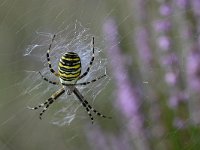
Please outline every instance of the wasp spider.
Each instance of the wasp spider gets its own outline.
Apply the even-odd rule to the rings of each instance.
[[[56,35],[54,35],[48,49],[46,54],[48,65],[50,72],[54,74],[55,76],[59,78],[60,82],[51,81],[45,77],[39,72],[42,78],[49,83],[56,85],[61,85],[62,87],[57,91],[48,99],[45,102],[34,107],[27,107],[30,109],[35,110],[40,108],[43,107],[43,110],[40,112],[39,117],[41,119],[43,114],[53,102],[57,100],[61,95],[67,91],[67,95],[68,93],[69,95],[73,93],[75,94],[82,105],[86,110],[93,124],[93,117],[91,113],[92,112],[101,117],[106,118],[111,118],[105,116],[100,113],[89,104],[88,102],[82,95],[76,87],[78,85],[86,85],[94,82],[106,76],[107,75],[103,75],[94,79],[90,81],[81,83],[77,83],[77,81],[78,81],[87,75],[93,63],[94,59],[94,38],[93,36],[92,42],[93,46],[92,51],[92,57],[90,61],[89,66],[86,71],[81,76],[81,62],[80,58],[77,53],[73,52],[66,52],[60,59],[58,67],[58,72],[55,71],[52,67],[50,59],[50,51]]]

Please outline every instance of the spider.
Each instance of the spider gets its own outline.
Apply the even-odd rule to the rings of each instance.
[[[94,82],[106,76],[105,74],[87,82],[77,83],[77,81],[78,81],[85,77],[88,73],[89,72],[94,60],[94,36],[92,39],[92,46],[93,44],[92,51],[92,57],[90,61],[89,65],[86,71],[81,75],[81,62],[80,58],[77,53],[73,52],[67,52],[63,55],[61,57],[58,66],[58,72],[55,71],[52,67],[50,57],[50,51],[53,43],[55,39],[56,35],[53,35],[53,37],[50,44],[46,54],[47,61],[48,63],[48,67],[51,73],[55,75],[55,76],[59,78],[60,82],[51,81],[45,77],[39,72],[43,80],[47,81],[49,83],[54,85],[58,85],[63,86],[58,90],[49,98],[43,103],[40,104],[34,107],[27,107],[32,110],[36,110],[42,107],[43,107],[43,110],[39,113],[39,118],[42,119],[42,116],[51,104],[57,100],[60,96],[66,92],[70,96],[73,92],[87,112],[93,124],[93,120],[94,120],[91,112],[95,113],[98,116],[105,118],[111,118],[104,115],[103,115],[91,106],[88,102],[79,91],[76,87],[78,85],[83,85],[83,86]]]

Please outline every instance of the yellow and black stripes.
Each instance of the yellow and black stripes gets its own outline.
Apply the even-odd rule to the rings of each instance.
[[[70,81],[77,80],[81,73],[81,62],[80,58],[77,53],[72,52],[68,52],[64,54],[61,58],[58,66],[58,70],[59,76],[62,80],[66,81]]]

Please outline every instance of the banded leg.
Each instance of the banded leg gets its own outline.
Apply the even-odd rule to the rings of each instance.
[[[80,85],[85,85],[95,82],[100,79],[106,76],[107,75],[103,75],[90,81],[85,82],[81,83],[72,84],[68,84],[62,83],[62,85],[67,86],[71,86],[75,85],[73,86]]]
[[[93,63],[94,59],[94,36],[93,38],[92,42],[93,46],[93,49],[92,47],[93,52],[91,60],[89,65],[86,71],[87,72],[85,72],[77,79],[79,80],[86,76],[88,73]]]
[[[39,73],[41,76],[43,80],[47,81],[47,82],[55,85],[59,85],[59,82],[51,81],[42,75],[40,71]]]
[[[92,115],[89,109],[83,101],[81,101],[82,106],[85,108],[92,122],[93,125],[94,120]]]
[[[111,119],[111,117],[106,117],[108,116],[103,115],[96,110],[85,100],[84,99],[84,103],[86,103],[89,109],[95,113],[97,115],[101,117]]]
[[[28,109],[35,110],[41,108],[39,107],[44,107],[44,108],[41,112],[39,116],[40,120],[43,114],[52,103],[65,92],[64,87],[63,87],[57,91],[47,100],[43,103],[38,105],[39,106],[32,107],[28,107]]]
[[[52,97],[49,101],[40,113],[39,116],[40,119],[42,119],[42,116],[43,114],[48,108],[56,99],[52,99]]]
[[[76,85],[85,85],[95,82],[100,79],[106,76],[107,75],[103,75],[101,76],[96,78],[90,81],[85,82],[81,83],[76,83]]]
[[[103,117],[101,118],[106,118],[111,119],[113,117],[109,117],[102,114],[92,107],[88,102],[89,101],[84,100],[84,103],[88,105],[86,106],[98,116]]]
[[[27,108],[32,110],[36,110],[42,107],[43,107],[49,103],[50,99],[53,99],[51,98],[50,98],[43,103],[39,104],[39,105],[34,107],[30,107],[28,106]]]
[[[108,116],[103,115],[93,108],[88,102],[88,100],[87,102],[75,86],[73,93],[74,91],[74,93],[78,98],[81,102],[83,104],[84,102],[85,105],[82,105],[87,108],[88,108],[92,111],[97,115],[104,118],[108,118],[111,119],[111,117],[106,117]]]
[[[49,44],[49,49],[47,50],[47,54],[46,54],[48,65],[50,70],[55,76],[59,77],[59,75],[52,67],[50,59],[50,51],[54,40],[56,35],[54,33],[50,46]]]

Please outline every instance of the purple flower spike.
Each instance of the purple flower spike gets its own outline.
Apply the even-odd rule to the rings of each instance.
[[[151,63],[152,57],[151,49],[149,48],[149,44],[148,42],[149,36],[146,28],[142,27],[139,27],[137,30],[135,38],[137,49],[141,59],[142,59],[142,60],[146,65]]]
[[[113,20],[108,20],[104,27],[104,31],[106,34],[106,38],[108,46],[108,56],[112,58],[110,58],[113,71],[113,75],[114,75],[119,93],[118,97],[118,101],[120,108],[127,118],[132,118],[135,113],[135,117],[139,119],[135,122],[136,124],[140,122],[141,122],[141,120],[138,116],[138,109],[139,105],[137,103],[137,97],[135,97],[134,91],[130,86],[130,82],[128,79],[127,71],[124,66],[124,62],[122,58],[122,54],[119,52],[121,51],[118,46],[117,31],[115,24]],[[141,127],[141,124],[138,124],[138,128],[139,127]]]
[[[123,57],[121,53],[122,50],[119,47],[118,32],[117,27],[115,23],[112,19],[106,21],[104,25],[104,31],[106,39],[107,45],[107,49],[108,57],[110,57],[112,70],[114,76],[117,89],[117,106],[120,110],[124,116],[126,120],[127,129],[129,133],[130,133],[134,140],[134,143],[138,150],[146,150],[148,149],[148,145],[145,136],[143,128],[143,118],[140,113],[139,110],[140,105],[139,104],[139,99],[137,95],[136,94],[135,90],[131,84],[131,82],[129,79],[127,72],[128,72],[125,66],[125,63]]]
[[[192,5],[194,14],[198,17],[200,17],[200,0],[193,0],[191,1]]]
[[[200,67],[199,69],[200,63],[200,51],[198,47],[196,46],[191,52],[188,57],[187,64],[187,69],[188,79],[190,87],[193,91],[199,92],[200,90]]]

